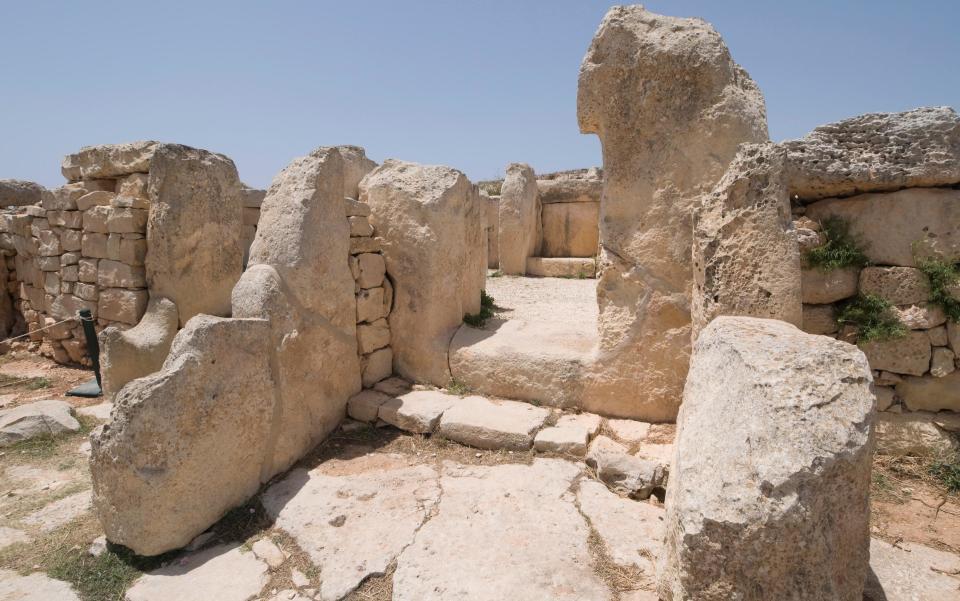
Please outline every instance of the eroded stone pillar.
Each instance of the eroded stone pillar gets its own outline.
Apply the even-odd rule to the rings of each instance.
[[[498,211],[499,219],[498,249],[500,270],[506,275],[524,275],[526,271],[526,262],[529,257],[537,256],[539,252],[541,232],[540,217],[541,208],[536,179],[533,169],[528,165],[520,163],[512,163],[507,167],[505,178],[502,185]]]
[[[598,134],[603,145],[604,187],[600,219],[601,273],[598,283],[600,342],[598,357],[588,377],[584,408],[602,413],[658,421],[675,418],[690,354],[692,265],[690,256],[693,209],[720,179],[741,143],[767,140],[765,109],[761,92],[747,74],[732,58],[719,34],[706,21],[656,15],[639,6],[617,6],[608,11],[581,66],[578,93],[578,116],[581,132]]]

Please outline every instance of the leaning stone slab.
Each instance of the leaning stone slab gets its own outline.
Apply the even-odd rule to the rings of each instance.
[[[493,401],[479,396],[469,396],[457,400],[446,410],[441,418],[438,433],[445,438],[471,446],[484,449],[526,450],[532,447],[535,434],[543,425],[549,415],[549,410],[521,402],[502,400]]]
[[[125,601],[166,601],[175,599],[179,601],[203,601],[215,599],[219,601],[247,601],[255,597],[269,580],[267,565],[256,557],[252,551],[244,550],[240,545],[218,545],[189,555],[164,567],[144,575],[133,584],[126,594]]]
[[[456,396],[433,390],[416,390],[389,400],[380,406],[378,415],[381,420],[402,430],[417,433],[430,433],[436,428],[443,413],[460,399]]]
[[[440,497],[439,477],[434,468],[426,465],[411,465],[407,458],[399,455],[369,454],[354,459],[329,461],[314,470],[295,469],[283,480],[272,486],[262,497],[263,506],[280,528],[292,535],[322,573],[319,600],[340,601],[368,577],[382,575],[403,549],[412,543],[419,529],[431,513]]]
[[[80,430],[80,424],[73,416],[73,409],[71,405],[63,401],[53,400],[43,400],[0,411],[0,447],[8,446],[24,440],[28,440],[40,436],[54,436],[62,433]]]
[[[659,571],[659,592],[664,601],[727,599],[758,601],[773,599],[826,599],[860,601],[869,557],[869,497],[875,399],[870,389],[872,378],[865,356],[854,346],[822,336],[810,335],[785,322],[745,317],[718,317],[702,331],[695,346],[679,418],[676,444],[666,502],[666,540]]]
[[[7,570],[0,570],[0,599],[11,601],[80,601],[80,597],[76,594],[68,583],[53,579],[41,572],[35,572],[26,576],[20,575],[13,571]]]
[[[413,542],[399,557],[393,583],[393,601],[437,601],[451,599],[478,601],[502,601],[508,599],[531,601],[610,601],[614,596],[591,566],[591,557],[587,541],[590,533],[587,524],[575,505],[575,498],[570,489],[579,473],[578,467],[573,463],[557,459],[536,458],[531,465],[465,466],[448,462],[444,464],[441,480],[442,495],[436,514],[421,528]]]
[[[499,263],[500,270],[507,275],[522,275],[526,273],[527,259],[538,254],[541,242],[541,208],[536,179],[533,169],[528,165],[520,163],[512,163],[507,166],[498,207],[499,232],[498,241]]]
[[[116,395],[112,422],[92,436],[91,470],[95,507],[109,541],[128,546],[140,555],[154,555],[184,546],[233,507],[247,500],[260,487],[262,466],[268,461],[273,445],[271,427],[274,410],[274,388],[268,348],[270,323],[257,319],[229,319],[200,315],[191,320],[174,340],[169,357],[160,371],[129,383]]]

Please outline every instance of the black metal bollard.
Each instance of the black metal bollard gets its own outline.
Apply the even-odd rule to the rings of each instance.
[[[98,340],[91,312],[88,308],[79,310],[79,317],[83,328],[86,341],[87,351],[92,363],[96,378],[97,385],[102,388],[99,357],[100,352]]]

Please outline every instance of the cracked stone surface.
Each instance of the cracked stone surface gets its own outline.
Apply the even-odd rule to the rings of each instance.
[[[351,592],[367,577],[384,574],[392,561],[414,540],[414,535],[431,513],[441,494],[436,469],[425,465],[412,465],[409,457],[392,454],[371,454],[351,459],[331,460],[312,470],[296,469],[264,494],[261,501],[267,512],[276,519],[276,525],[290,534],[320,569],[320,592],[318,598],[327,601],[339,600]]]
[[[266,564],[255,557],[253,552],[243,550],[238,544],[232,545],[218,545],[187,556],[139,578],[126,593],[126,601],[211,601],[246,601],[257,595],[269,580]]]
[[[0,599],[7,601],[79,601],[80,599],[68,583],[50,578],[43,573],[37,572],[24,576],[8,570],[0,570]]]
[[[445,462],[441,479],[443,495],[436,514],[418,532],[413,543],[400,555],[394,578],[393,601],[421,601],[459,599],[475,601],[521,599],[525,601],[610,600],[613,594],[593,571],[587,541],[590,529],[577,509],[571,488],[581,469],[576,464],[562,460],[537,458],[531,465],[466,466]]]
[[[590,480],[580,482],[577,497],[582,511],[605,544],[611,561],[623,566],[635,566],[643,571],[650,584],[654,583],[656,575],[656,560],[662,547],[664,520],[664,509],[647,503],[624,498],[610,491],[601,483]]]

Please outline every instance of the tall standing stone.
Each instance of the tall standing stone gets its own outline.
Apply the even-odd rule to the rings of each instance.
[[[354,280],[349,267],[349,227],[344,208],[343,183],[348,163],[337,148],[322,147],[294,161],[275,177],[263,201],[257,235],[250,250],[249,267],[233,290],[233,309],[235,317],[258,317],[270,320],[277,392],[278,415],[271,457],[264,465],[264,479],[286,469],[335,428],[345,415],[347,399],[360,391],[360,366],[357,354]],[[364,151],[352,147],[358,162]]]
[[[765,601],[773,599],[822,599],[860,601],[869,559],[869,501],[875,407],[870,368],[863,353],[854,346],[827,337],[807,334],[780,320],[720,316],[702,331],[695,345],[679,417],[666,504],[666,539],[660,562],[659,593],[663,601]]]
[[[443,386],[449,382],[448,346],[466,314],[480,312],[480,296],[486,277],[485,206],[476,187],[459,171],[445,166],[428,166],[389,159],[360,182],[360,200],[370,205],[371,221],[382,240],[387,273],[394,285],[394,305],[389,317],[395,371],[410,380]]]
[[[149,165],[149,183],[150,207],[147,230],[146,276],[151,295],[168,298],[177,305],[181,327],[193,316],[200,313],[229,317],[231,290],[241,275],[244,250],[241,238],[242,218],[241,187],[234,162],[222,155],[177,144],[158,144],[154,150]]]
[[[639,6],[616,6],[607,13],[581,66],[578,93],[578,116],[581,132],[598,134],[603,145],[604,187],[600,221],[601,273],[598,284],[600,343],[598,359],[588,379],[583,407],[593,411],[652,420],[672,420],[677,414],[690,351],[692,270],[691,239],[693,209],[721,178],[740,144],[767,140],[765,109],[761,92],[743,69],[735,63],[719,34],[706,21],[659,16]]]
[[[508,275],[525,275],[527,258],[537,255],[539,251],[541,232],[540,218],[541,208],[536,179],[533,169],[528,165],[520,163],[511,163],[506,170],[506,175],[502,185],[499,206],[499,225],[498,246],[500,271]]]

